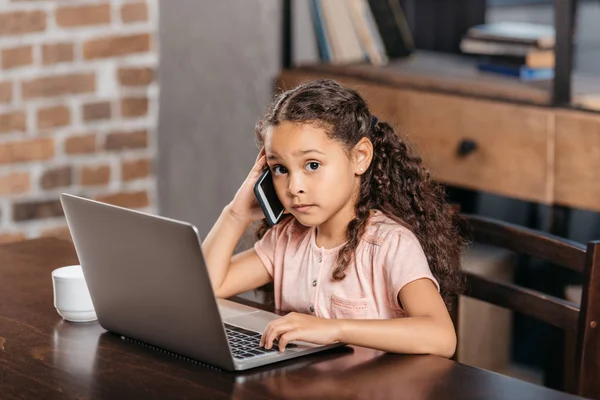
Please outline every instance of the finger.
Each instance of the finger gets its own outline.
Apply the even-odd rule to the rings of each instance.
[[[298,330],[291,330],[280,336],[278,341],[279,349],[280,352],[284,352],[286,347],[291,341],[296,340],[300,337],[298,337],[299,333]]]
[[[279,337],[290,329],[290,328],[291,327],[283,325],[285,326],[272,327],[267,338],[267,345],[264,347],[267,349],[271,349],[273,346],[275,340],[278,340]]]
[[[272,321],[267,327],[263,333],[263,335],[261,338],[262,346],[266,349],[268,349],[272,347],[272,343],[274,339],[276,336],[275,329]]]
[[[267,165],[266,159],[266,155],[262,155],[257,161],[254,167],[254,171],[257,172],[262,172],[262,171]]]
[[[266,154],[265,147],[263,146],[259,152],[256,158],[255,163],[257,163],[262,156]]]
[[[269,335],[273,332],[277,332],[278,329],[283,325],[287,325],[290,317],[293,313],[287,315],[270,322],[265,329],[261,338],[261,346],[264,346],[266,349],[266,345],[268,342]]]
[[[274,341],[278,336],[278,334],[276,330],[272,328],[271,328],[268,333],[265,340],[265,349],[270,349],[273,347],[273,343]]]
[[[263,333],[260,340],[260,345],[261,347],[265,347],[267,338],[269,334],[271,329],[272,323],[269,323],[263,332]]]

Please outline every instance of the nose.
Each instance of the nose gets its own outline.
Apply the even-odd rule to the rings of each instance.
[[[293,196],[297,195],[301,193],[304,193],[304,191],[303,184],[304,186],[302,174],[297,173],[295,174],[289,173],[288,178],[288,193]]]

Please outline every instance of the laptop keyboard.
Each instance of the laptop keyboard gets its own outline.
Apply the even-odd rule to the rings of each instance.
[[[260,340],[262,335],[259,333],[234,326],[224,323],[228,341],[235,359],[239,360],[262,356],[279,351],[275,341],[272,348],[268,350],[263,347],[260,347]],[[285,350],[297,347],[295,344],[288,344]]]

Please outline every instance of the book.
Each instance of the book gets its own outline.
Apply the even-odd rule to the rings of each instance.
[[[555,34],[554,27],[550,25],[535,24],[518,22],[507,22],[502,22],[478,25],[471,28],[467,31],[466,37],[477,39],[492,40],[509,43],[515,43],[532,46],[544,49],[549,49],[554,47],[555,43]]]
[[[332,53],[332,63],[343,63],[364,62],[366,57],[353,24],[349,9],[345,0],[320,0],[320,5],[331,47]]]
[[[600,111],[600,94],[596,95],[590,94],[585,95],[575,95],[572,102],[574,106],[592,110]]]
[[[532,68],[554,68],[555,62],[554,52],[542,50],[540,51],[533,51],[523,56],[514,56],[492,55],[481,55],[480,57],[483,61],[495,64],[514,66],[519,66],[523,65]]]
[[[516,66],[500,65],[484,62],[479,62],[476,67],[481,71],[486,72],[490,72],[502,75],[516,77],[523,81],[544,80],[548,80],[554,77],[554,68],[530,68],[526,66]]]
[[[319,42],[316,35],[317,30],[314,24],[314,21],[311,1],[302,0],[304,1],[294,1],[291,3],[292,7],[292,13],[294,20],[292,24],[292,36],[293,42],[292,46],[293,52],[293,61],[295,65],[299,65],[307,63],[313,63],[321,61]]]
[[[348,5],[352,19],[362,46],[371,64],[380,66],[387,64],[388,60],[384,45],[371,10],[369,7],[367,0],[348,0]]]
[[[314,27],[318,43],[319,50],[321,57],[323,61],[328,62],[332,61],[332,52],[328,34],[326,29],[325,22],[321,9],[320,0],[311,0],[311,7]]]
[[[386,50],[386,53],[389,58],[396,58],[405,57],[413,53],[415,49],[414,42],[403,10],[398,0],[368,0],[369,5]]]
[[[472,54],[495,55],[511,56],[524,57],[531,52],[539,50],[537,47],[525,44],[511,43],[506,43],[466,38],[461,39],[460,48],[463,53]]]

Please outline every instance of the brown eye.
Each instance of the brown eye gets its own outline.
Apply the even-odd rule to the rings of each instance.
[[[316,162],[310,162],[306,165],[306,169],[309,171],[315,171],[320,167],[320,163]]]
[[[284,167],[280,165],[275,165],[272,170],[274,174],[278,175],[285,174],[287,171],[288,170]]]

